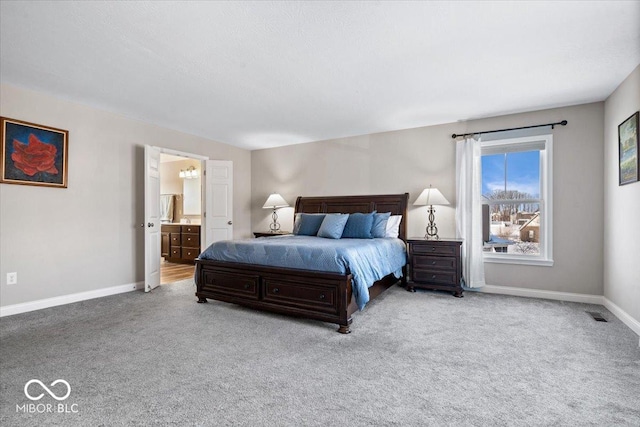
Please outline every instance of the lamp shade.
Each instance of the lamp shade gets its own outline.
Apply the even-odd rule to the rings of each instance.
[[[440,191],[436,188],[429,187],[429,188],[423,190],[420,195],[413,204],[416,205],[450,205],[449,201],[444,197]]]
[[[272,209],[284,207],[288,207],[289,205],[280,194],[276,193],[272,193],[268,198],[263,206],[264,209]]]

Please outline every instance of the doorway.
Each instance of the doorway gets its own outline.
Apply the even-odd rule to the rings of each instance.
[[[201,251],[215,241],[232,239],[233,233],[233,162],[224,160],[210,160],[206,157],[153,146],[145,145],[145,219],[142,225],[145,230],[145,282],[144,291],[148,292],[160,285],[162,268],[166,261],[175,264],[184,264],[188,266],[176,270],[189,272],[189,276],[193,277],[195,261]]]
[[[184,155],[169,154],[161,151],[160,156],[160,206],[161,238],[160,285],[173,283],[194,277],[194,260],[201,251],[201,243],[202,205],[201,201],[202,189],[202,160]]]

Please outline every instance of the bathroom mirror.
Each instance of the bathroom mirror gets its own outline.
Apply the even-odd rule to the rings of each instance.
[[[201,181],[200,176],[196,178],[183,180],[183,215],[201,215]]]

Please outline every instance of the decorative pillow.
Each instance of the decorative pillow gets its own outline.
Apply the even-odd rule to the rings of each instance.
[[[316,236],[321,237],[335,239],[340,239],[343,233],[344,229],[349,217],[349,214],[327,214],[324,218]]]
[[[375,213],[371,212],[366,214],[362,213],[356,213],[350,214],[342,235],[342,238],[373,238],[371,230]]]
[[[301,213],[298,221],[299,225],[294,227],[295,234],[300,235],[306,235],[313,236],[317,235],[317,233],[326,215],[327,214],[311,214]]]
[[[302,213],[296,213],[294,217],[294,225],[293,229],[292,234],[297,235],[300,228],[301,222]]]
[[[402,219],[402,215],[391,215],[387,222],[386,228],[386,232],[385,237],[389,237],[398,238],[399,236],[399,229],[400,223]]]
[[[385,213],[376,213],[374,216],[372,228],[371,233],[374,238],[382,238],[386,236],[386,226],[391,215],[390,211]]]

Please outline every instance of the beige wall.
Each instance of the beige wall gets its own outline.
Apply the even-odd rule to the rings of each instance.
[[[429,183],[440,190],[453,205],[437,207],[436,221],[441,237],[455,236],[455,147],[450,134],[514,127],[566,120],[570,124],[554,129],[554,267],[546,267],[497,264],[486,264],[487,284],[594,295],[602,295],[603,235],[603,102],[583,105],[470,121],[261,150],[252,151],[252,224],[255,231],[268,229],[269,211],[260,208],[270,192],[279,192],[293,206],[297,196],[364,194],[410,193],[410,204]],[[426,207],[409,207],[408,234],[422,237],[427,221]],[[291,230],[293,208],[279,210],[283,230]]]
[[[143,146],[148,144],[234,162],[234,237],[249,237],[250,230],[251,155],[249,151],[149,124],[37,92],[6,85],[0,85],[0,115],[69,130],[69,172],[67,189],[0,184],[0,304],[4,306],[138,282],[144,279],[144,245],[143,230],[140,226],[144,219]],[[6,286],[6,272],[18,272],[18,285]]]
[[[632,73],[613,93],[605,102],[604,127],[604,203],[605,207],[604,222],[605,231],[604,248],[604,296],[640,323],[640,182],[619,186],[618,161],[618,125],[635,112],[640,110],[640,65]]]
[[[250,231],[268,229],[270,213],[260,208],[271,191],[280,192],[293,207],[297,196],[411,192],[411,203],[428,184],[438,187],[453,205],[437,208],[436,220],[442,236],[454,236],[455,152],[450,133],[512,127],[566,119],[570,125],[554,129],[554,267],[539,267],[486,264],[488,284],[606,296],[636,319],[640,319],[637,252],[640,233],[634,215],[639,211],[640,183],[617,187],[617,125],[640,107],[638,68],[605,103],[598,103],[312,143],[251,152],[167,129],[43,94],[7,85],[0,86],[0,115],[70,130],[69,165],[69,189],[58,189],[0,184],[0,302],[2,306],[142,281],[144,272],[142,223],[143,215],[143,147],[144,143],[234,162],[234,238],[249,237]],[[410,206],[408,224],[410,235],[424,235],[426,208]],[[279,210],[283,229],[291,229],[293,208]],[[6,286],[6,272],[18,271],[18,285]]]

